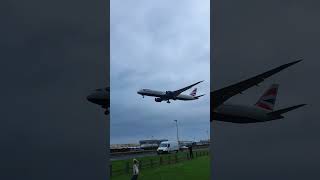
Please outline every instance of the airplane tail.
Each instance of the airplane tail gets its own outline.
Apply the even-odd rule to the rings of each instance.
[[[197,88],[196,88],[189,94],[194,97],[195,97],[197,92]]]
[[[274,108],[276,100],[278,90],[279,86],[278,84],[272,84],[270,88],[263,94],[255,105],[256,106],[262,109],[268,110],[272,111]]]
[[[306,105],[307,104],[299,104],[301,105],[290,106],[292,107],[285,108],[268,113],[271,115],[280,115],[296,109]]]

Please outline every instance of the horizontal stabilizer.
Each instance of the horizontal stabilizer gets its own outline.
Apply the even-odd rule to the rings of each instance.
[[[197,98],[204,96],[206,94],[203,94],[201,95],[194,97]]]
[[[307,104],[299,104],[301,105],[297,105],[290,107],[274,111],[269,113],[271,115],[280,115],[296,109],[306,105]]]

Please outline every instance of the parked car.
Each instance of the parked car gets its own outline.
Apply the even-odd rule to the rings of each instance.
[[[188,150],[188,147],[186,146],[181,146],[180,149],[182,151]]]

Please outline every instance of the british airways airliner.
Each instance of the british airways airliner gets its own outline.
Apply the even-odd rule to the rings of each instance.
[[[285,64],[275,68],[253,77],[239,82],[215,91],[211,92],[211,102],[210,100],[211,116],[210,121],[214,120],[217,121],[222,121],[234,123],[252,123],[269,121],[284,118],[283,114],[306,105],[307,104],[301,104],[277,110],[274,110],[275,101],[278,89],[278,85],[276,84],[272,85],[254,106],[249,107],[247,106],[227,104],[226,101],[235,95],[240,94],[244,91],[252,87],[257,85],[262,82],[269,77],[297,63],[301,61],[300,60]]]
[[[137,92],[139,94],[143,96],[141,97],[148,96],[156,97],[155,100],[156,102],[160,102],[165,101],[170,104],[170,100],[181,100],[186,101],[199,99],[201,97],[205,95],[206,94],[198,95],[198,96],[196,95],[197,91],[197,88],[194,89],[189,95],[185,94],[180,94],[183,92],[204,81],[200,81],[198,82],[193,84],[178,90],[174,91],[160,91],[148,89],[142,89]]]
[[[285,118],[282,114],[283,114],[303,106],[306,104],[302,104],[281,109],[277,110],[274,110],[279,84],[273,84],[261,97],[254,105],[250,106],[231,104],[226,103],[221,105],[214,111],[213,118],[214,119],[221,121],[237,123],[249,123],[262,122]]]

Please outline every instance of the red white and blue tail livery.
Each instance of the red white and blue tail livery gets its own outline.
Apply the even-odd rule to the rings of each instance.
[[[197,88],[196,88],[189,94],[192,96],[196,96],[197,90]]]
[[[255,105],[256,106],[262,109],[269,110],[269,111],[273,111],[275,104],[278,91],[279,85],[277,84],[272,84],[269,89],[268,88]]]

